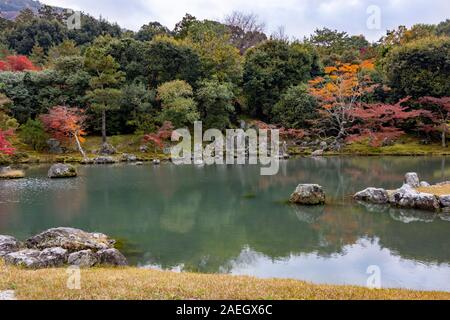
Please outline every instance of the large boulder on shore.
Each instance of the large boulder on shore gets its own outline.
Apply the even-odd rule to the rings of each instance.
[[[74,228],[54,228],[45,231],[33,237],[29,238],[26,242],[27,247],[33,249],[43,249],[55,247],[60,247],[72,252],[83,250],[91,249],[95,251],[112,248],[115,242],[114,240],[110,239],[105,235],[100,233],[90,233]]]
[[[123,162],[135,162],[137,161],[137,157],[136,155],[124,153],[124,155],[123,153],[120,159]]]
[[[320,185],[314,184],[299,184],[293,194],[291,195],[290,200],[291,203],[306,205],[317,205],[324,204],[326,198],[323,189]]]
[[[420,181],[417,173],[413,172],[409,172],[411,173],[406,173],[405,178],[405,179],[404,183],[412,187],[412,188],[416,188],[420,186]]]
[[[33,249],[27,249],[15,252],[10,253],[4,256],[4,259],[7,264],[10,264],[35,269],[40,268],[59,267],[64,265],[66,261],[67,257],[67,250],[59,247],[45,249],[41,251]]]
[[[52,179],[65,178],[70,178],[77,177],[77,172],[74,166],[67,164],[58,163],[51,166],[48,172],[48,177]]]
[[[109,249],[101,250],[97,252],[97,256],[100,262],[100,264],[114,266],[124,266],[128,265],[127,260],[123,254],[116,249],[113,248]]]
[[[20,250],[20,249],[24,248],[24,245],[19,241],[15,238],[10,236],[0,235],[0,257],[2,257],[6,255],[7,254]]]
[[[99,261],[96,255],[93,251],[89,249],[90,250],[84,250],[76,252],[73,253],[68,256],[68,264],[73,266],[86,267],[91,267],[97,264]]]
[[[376,204],[385,204],[389,202],[389,197],[388,193],[385,189],[377,188],[368,188],[364,190],[359,192],[354,195],[354,199],[358,201],[368,202]]]

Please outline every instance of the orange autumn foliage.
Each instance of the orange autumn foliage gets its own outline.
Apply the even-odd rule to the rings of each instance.
[[[44,125],[47,131],[56,139],[62,141],[66,141],[72,138],[77,138],[80,142],[84,142],[83,136],[87,134],[84,130],[84,123],[86,119],[85,114],[84,116],[83,111],[77,108],[72,108],[64,106],[56,106],[50,109],[48,114],[41,115],[40,118]]]

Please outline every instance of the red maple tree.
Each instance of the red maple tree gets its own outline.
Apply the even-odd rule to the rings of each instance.
[[[40,69],[39,67],[35,66],[34,65],[26,56],[20,55],[9,55],[11,56],[7,56],[5,60],[0,60],[0,71],[11,71],[15,72],[28,71],[39,71]]]
[[[143,139],[145,143],[152,143],[155,147],[155,151],[156,153],[156,148],[160,149],[160,150],[164,148],[164,141],[169,140],[167,139],[171,138],[174,127],[170,121],[165,121],[161,127],[160,127],[156,133],[146,134]]]
[[[14,154],[15,148],[13,148],[11,144],[8,140],[8,138],[9,138],[14,134],[12,129],[4,131],[0,129],[0,154],[10,155]]]
[[[84,140],[83,136],[86,134],[84,129],[86,118],[83,111],[77,108],[72,108],[65,106],[56,106],[50,109],[48,114],[41,115],[40,118],[48,132],[56,139],[64,142],[73,139],[75,140],[78,149],[85,159],[86,155],[81,145]]]
[[[421,116],[424,111],[422,110],[409,110],[409,107],[401,105],[410,100],[409,96],[392,105],[390,104],[377,103],[373,104],[358,104],[353,111],[353,115],[357,122],[351,129],[352,134],[347,137],[347,142],[353,142],[368,139],[372,146],[379,146],[384,143],[391,142],[398,138],[405,133],[401,128],[405,121]]]
[[[450,119],[450,97],[443,97],[439,98],[426,96],[428,97],[419,98],[419,102],[425,106],[427,112],[424,112],[423,116],[425,116],[432,124],[426,124],[422,126],[422,130],[426,132],[441,132],[442,147],[447,147],[446,138],[447,135],[450,131],[449,123]]]

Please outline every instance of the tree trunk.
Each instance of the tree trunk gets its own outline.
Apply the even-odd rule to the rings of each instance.
[[[83,149],[80,142],[77,134],[75,133],[73,134],[77,144],[78,149],[82,155],[84,160],[85,158],[86,160],[86,154]]]
[[[442,147],[445,148],[446,148],[447,144],[446,146],[446,136],[447,132],[446,132],[445,128],[443,128],[441,137],[442,139]]]
[[[102,142],[104,145],[107,141],[106,132],[106,110],[102,110]]]

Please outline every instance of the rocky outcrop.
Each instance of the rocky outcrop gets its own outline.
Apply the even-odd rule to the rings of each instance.
[[[404,183],[412,187],[412,188],[416,188],[420,186],[420,181],[417,173],[413,172],[409,172],[411,173],[406,173],[405,178],[405,179]]]
[[[115,242],[114,240],[110,239],[105,235],[100,233],[89,233],[78,229],[70,228],[54,228],[45,231],[33,237],[29,238],[26,242],[27,247],[33,249],[43,249],[55,247],[60,247],[72,252],[89,249],[96,250],[94,251],[112,248]]]
[[[91,267],[95,265],[99,262],[97,256],[92,250],[88,249],[89,250],[84,250],[76,252],[73,253],[68,256],[68,264],[70,265],[84,267]]]
[[[368,188],[355,194],[354,199],[360,202],[374,204],[385,204],[387,203],[394,207],[406,209],[413,209],[431,211],[440,211],[450,206],[450,195],[439,196],[429,193],[420,192],[415,188],[431,186],[426,182],[421,181],[416,173],[411,172],[405,175],[405,184],[399,189],[391,191],[387,191],[383,189],[372,188]]]
[[[290,200],[291,203],[306,205],[319,205],[325,203],[325,194],[322,187],[316,184],[299,184],[293,194],[291,195]]]
[[[383,189],[379,188],[368,188],[364,190],[359,192],[354,195],[354,199],[358,201],[369,202],[375,204],[385,204],[389,202],[389,196],[387,191]]]
[[[100,233],[89,233],[78,229],[68,228],[54,228],[43,232],[27,240],[25,245],[29,248],[24,249],[24,245],[15,238],[8,236],[0,236],[0,256],[4,259],[5,263],[34,269],[43,268],[61,267],[68,264],[83,267],[91,267],[97,265],[122,266],[127,265],[127,260],[118,250],[112,247],[115,241]]]
[[[66,178],[70,178],[77,177],[77,172],[74,166],[67,164],[58,163],[51,166],[48,172],[48,177],[52,179]]]
[[[427,193],[423,193],[419,192],[412,188],[409,184],[406,184],[399,189],[392,193],[388,201],[395,206],[402,208],[418,209],[425,210],[430,210],[434,211],[440,209],[440,204],[436,196]]]
[[[22,243],[15,238],[10,236],[6,236],[0,235],[0,257],[2,257],[7,254],[17,251],[23,248],[25,248],[24,247],[23,243]]]
[[[126,259],[117,249],[111,248],[113,249],[109,249],[101,250],[97,252],[97,256],[101,264],[107,265],[118,266],[125,266],[128,264]]]

